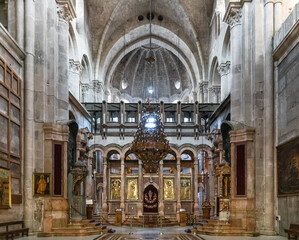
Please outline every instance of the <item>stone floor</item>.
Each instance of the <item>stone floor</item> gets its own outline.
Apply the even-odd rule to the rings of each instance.
[[[218,236],[196,235],[191,234],[187,234],[183,231],[187,228],[177,227],[166,227],[162,229],[163,234],[160,236],[161,228],[139,228],[133,227],[132,230],[128,227],[116,227],[112,226],[113,229],[116,230],[115,234],[109,234],[102,236],[73,237],[59,237],[39,238],[35,236],[26,237],[18,238],[24,240],[35,240],[39,239],[48,240],[73,240],[71,239],[80,240],[138,240],[136,239],[154,240],[158,239],[165,240],[222,240],[286,240],[287,238],[279,236],[270,236],[248,237],[243,237],[235,236],[237,237],[228,236],[224,237]],[[130,234],[131,231],[134,234]]]

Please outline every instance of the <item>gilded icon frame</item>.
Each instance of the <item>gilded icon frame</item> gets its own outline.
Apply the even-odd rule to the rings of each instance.
[[[11,208],[12,203],[11,200],[11,173],[10,169],[0,167],[0,209],[7,209]],[[4,199],[3,197],[4,194]]]
[[[32,183],[33,187],[33,196],[50,196],[51,194],[52,183],[51,178],[51,173],[33,173],[33,179]],[[42,180],[43,178],[44,180],[44,181]]]

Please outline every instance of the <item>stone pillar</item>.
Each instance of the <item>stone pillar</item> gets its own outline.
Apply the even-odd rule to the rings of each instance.
[[[275,22],[274,24],[275,28],[275,32],[279,30],[281,26],[282,22],[282,1],[280,0],[276,0],[275,5],[275,13],[274,18]]]
[[[72,18],[68,4],[57,4],[58,22],[58,30],[57,28],[58,36],[58,49],[59,47],[58,56],[58,72],[57,95],[57,99],[58,103],[56,111],[56,120],[64,121],[68,119],[68,91],[69,65],[68,67],[69,61],[68,55],[69,49],[69,41],[68,37],[69,33],[69,22]]]
[[[16,1],[14,0],[8,0],[7,9],[8,7],[8,31],[13,38],[16,38]]]
[[[86,199],[93,199],[93,187],[94,189],[92,175],[93,174],[92,169],[92,165],[93,157],[91,152],[90,152],[88,157],[87,168],[87,174],[85,182],[86,195]],[[77,156],[79,156],[78,154]]]
[[[23,50],[24,48],[24,0],[17,0],[16,3],[16,40],[19,45]]]
[[[199,173],[198,164],[198,158],[196,157],[194,161],[194,213],[197,217],[199,215],[199,211],[198,196],[198,171]]]
[[[108,213],[107,196],[107,157],[105,157],[107,156],[103,157],[103,197],[102,210],[102,214],[105,219],[107,219]]]
[[[34,160],[34,108],[33,110],[34,102],[34,75],[35,39],[35,4],[34,0],[25,0],[25,50],[26,56],[25,60],[24,81],[25,82],[24,87],[24,222],[26,227],[32,229],[33,217],[33,205],[32,176],[33,171],[34,173],[34,168],[33,164]]]
[[[204,96],[203,83],[200,83],[199,88],[199,103],[204,103]]]
[[[164,191],[163,186],[164,186],[163,179],[163,161],[162,159],[159,163],[159,187],[160,185],[159,191],[160,195],[159,193],[159,207],[158,212],[159,210],[159,216],[164,216],[165,212],[164,214],[164,205],[163,196],[164,194],[163,189]]]
[[[273,58],[272,53],[273,53],[273,49],[274,21],[274,5],[273,1],[267,0],[264,7],[265,24],[264,33],[264,42],[265,50],[264,81],[264,145],[265,187],[264,185],[265,193],[265,200],[264,204],[265,208],[264,229],[264,234],[274,234],[274,154],[275,150],[274,143],[274,94]]]
[[[137,211],[137,215],[138,217],[143,215],[143,174],[142,161],[140,160],[138,160],[138,191],[138,196]]]
[[[125,179],[126,181],[125,176],[125,157],[123,156],[121,156],[121,196],[120,209],[122,209],[122,218],[124,222],[125,219]]]
[[[242,96],[242,66],[241,62],[242,56],[242,38],[239,36],[242,36],[242,26],[241,24],[242,10],[239,6],[237,7],[230,7],[225,17],[225,21],[230,25],[231,33],[231,65],[232,69],[231,74],[232,81],[231,98],[231,116],[232,120],[235,120],[241,122],[245,122],[242,113],[242,108],[241,104]]]
[[[208,82],[203,82],[203,93],[204,103],[209,103],[208,92]]]
[[[181,207],[180,190],[180,183],[181,175],[180,177],[181,167],[181,156],[179,153],[177,156],[177,184],[176,182],[177,190],[177,194],[176,192],[177,196],[177,220],[179,223],[180,219],[180,211]]]
[[[225,99],[225,97],[229,94],[230,90],[228,75],[230,70],[230,62],[228,61],[224,63],[221,63],[218,68],[219,75],[221,76],[221,101]]]
[[[69,88],[72,93],[77,100],[80,101],[80,76],[83,68],[79,61],[75,61],[72,59],[70,59],[69,62]]]

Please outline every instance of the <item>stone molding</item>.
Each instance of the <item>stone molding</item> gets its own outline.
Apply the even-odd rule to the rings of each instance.
[[[250,129],[234,130],[230,131],[230,141],[231,143],[248,142],[252,142],[254,141],[255,129],[253,128],[248,128]]]
[[[74,5],[73,0],[56,0],[56,3],[59,5],[66,5],[69,10],[69,12],[71,16],[72,19],[76,18],[75,6]]]
[[[79,61],[76,61],[72,59],[70,59],[69,62],[69,70],[74,73],[79,75],[82,72],[83,68],[83,67]]]
[[[68,140],[68,126],[66,125],[62,125],[51,123],[44,123],[44,139],[47,140],[59,141],[63,142],[67,142]]]
[[[229,74],[230,72],[230,68],[231,64],[230,61],[225,62],[227,63],[221,63],[218,68],[219,69],[217,69],[221,77]]]
[[[68,6],[68,4],[58,4],[57,7],[57,12],[59,20],[60,21],[65,22],[66,24],[70,24],[69,23],[73,18],[70,10]]]

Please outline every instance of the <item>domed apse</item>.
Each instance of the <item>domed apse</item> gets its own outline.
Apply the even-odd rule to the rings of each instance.
[[[184,95],[190,93],[191,89],[191,82],[189,76],[185,67],[176,55],[164,48],[157,45],[152,45],[152,50],[150,50],[149,46],[142,46],[126,54],[116,68],[112,78],[112,86],[120,95],[120,99],[130,99],[131,102],[140,100],[145,101],[149,98],[153,101],[158,102],[158,101],[171,102],[182,100]],[[145,59],[149,57],[152,57],[156,60],[151,64]]]

